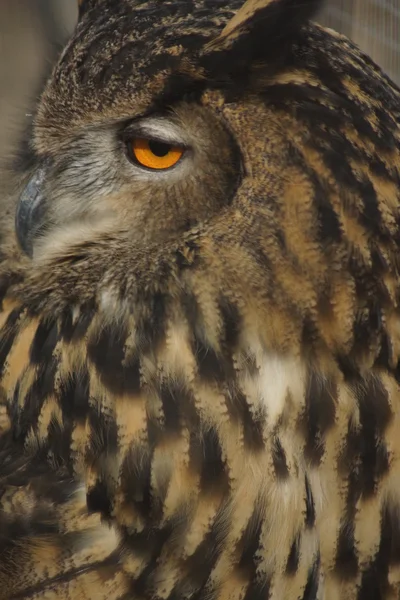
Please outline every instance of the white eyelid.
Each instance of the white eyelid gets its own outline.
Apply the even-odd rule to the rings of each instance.
[[[163,117],[153,117],[148,119],[141,121],[138,130],[139,133],[150,138],[154,138],[160,141],[167,143],[183,145],[188,145],[188,140],[184,138],[182,130],[177,124]]]

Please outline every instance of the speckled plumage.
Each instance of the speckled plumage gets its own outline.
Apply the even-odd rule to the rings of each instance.
[[[308,21],[320,3],[291,0],[250,1],[241,9],[238,0],[149,2],[90,0],[81,2],[81,20],[42,94],[36,115],[26,179],[42,168],[45,228],[32,240],[33,259],[19,251],[7,217],[2,225],[0,345],[0,599],[137,600],[395,600],[400,595],[400,359],[399,257],[400,92],[372,62],[343,37]],[[146,175],[129,165],[123,148],[125,131],[156,115],[181,134],[190,150],[181,166],[164,175]]]

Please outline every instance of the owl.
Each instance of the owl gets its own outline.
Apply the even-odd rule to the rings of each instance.
[[[15,168],[16,192],[1,199],[0,250],[0,600],[397,600],[400,596],[400,89],[347,39],[312,22],[321,3],[315,0],[120,0],[82,0],[76,32],[61,55],[43,91]]]

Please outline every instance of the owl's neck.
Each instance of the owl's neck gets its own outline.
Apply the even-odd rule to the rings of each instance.
[[[15,438],[23,440],[27,452],[47,458],[55,468],[70,469],[72,475],[85,485],[89,510],[101,513],[120,537],[120,566],[133,583],[134,597],[181,598],[219,589],[219,598],[266,598],[273,587],[289,594],[294,580],[300,589],[317,585],[321,557],[325,569],[336,563],[335,552],[347,539],[347,529],[342,529],[343,510],[351,521],[356,513],[357,493],[371,494],[388,469],[389,448],[385,436],[389,421],[399,414],[397,387],[389,375],[372,375],[348,386],[338,374],[320,375],[297,359],[265,351],[256,336],[250,342],[241,335],[232,352],[189,328],[183,319],[172,316],[151,345],[131,333],[134,327],[98,326],[96,314],[37,320],[14,306],[2,315],[5,360],[2,379]],[[320,527],[324,526],[324,538],[335,542],[321,547]],[[373,512],[379,524],[380,495]]]
[[[337,398],[334,384],[317,377],[308,377],[300,361],[256,352],[236,353],[232,363],[234,369],[229,380],[211,376],[215,365],[210,362],[208,376],[199,376],[194,355],[185,347],[176,348],[171,340],[157,364],[151,360],[142,366],[143,386],[137,396],[116,398],[109,429],[115,428],[119,444],[115,456],[108,450],[98,458],[89,495],[89,505],[108,486],[110,518],[118,523],[125,547],[135,548],[135,561],[128,555],[123,567],[133,580],[136,593],[145,597],[185,597],[205,589],[220,589],[220,598],[230,598],[241,589],[248,589],[251,599],[258,590],[263,598],[268,598],[268,587],[286,580],[291,569],[304,584],[318,572],[318,545],[315,524],[317,505],[321,504],[321,492],[317,483],[318,497],[314,498],[314,482],[309,476],[309,465],[321,461],[321,438],[334,421]],[[94,409],[107,419],[100,402]]]

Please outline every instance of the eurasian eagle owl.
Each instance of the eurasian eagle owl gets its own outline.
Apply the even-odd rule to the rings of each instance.
[[[399,272],[400,90],[347,39],[311,22],[321,2],[313,0],[205,0],[88,0],[81,2],[78,27],[45,86],[16,172],[22,191],[2,201],[0,289],[2,301],[0,320],[0,599],[125,600],[394,600],[400,597],[400,349]]]

